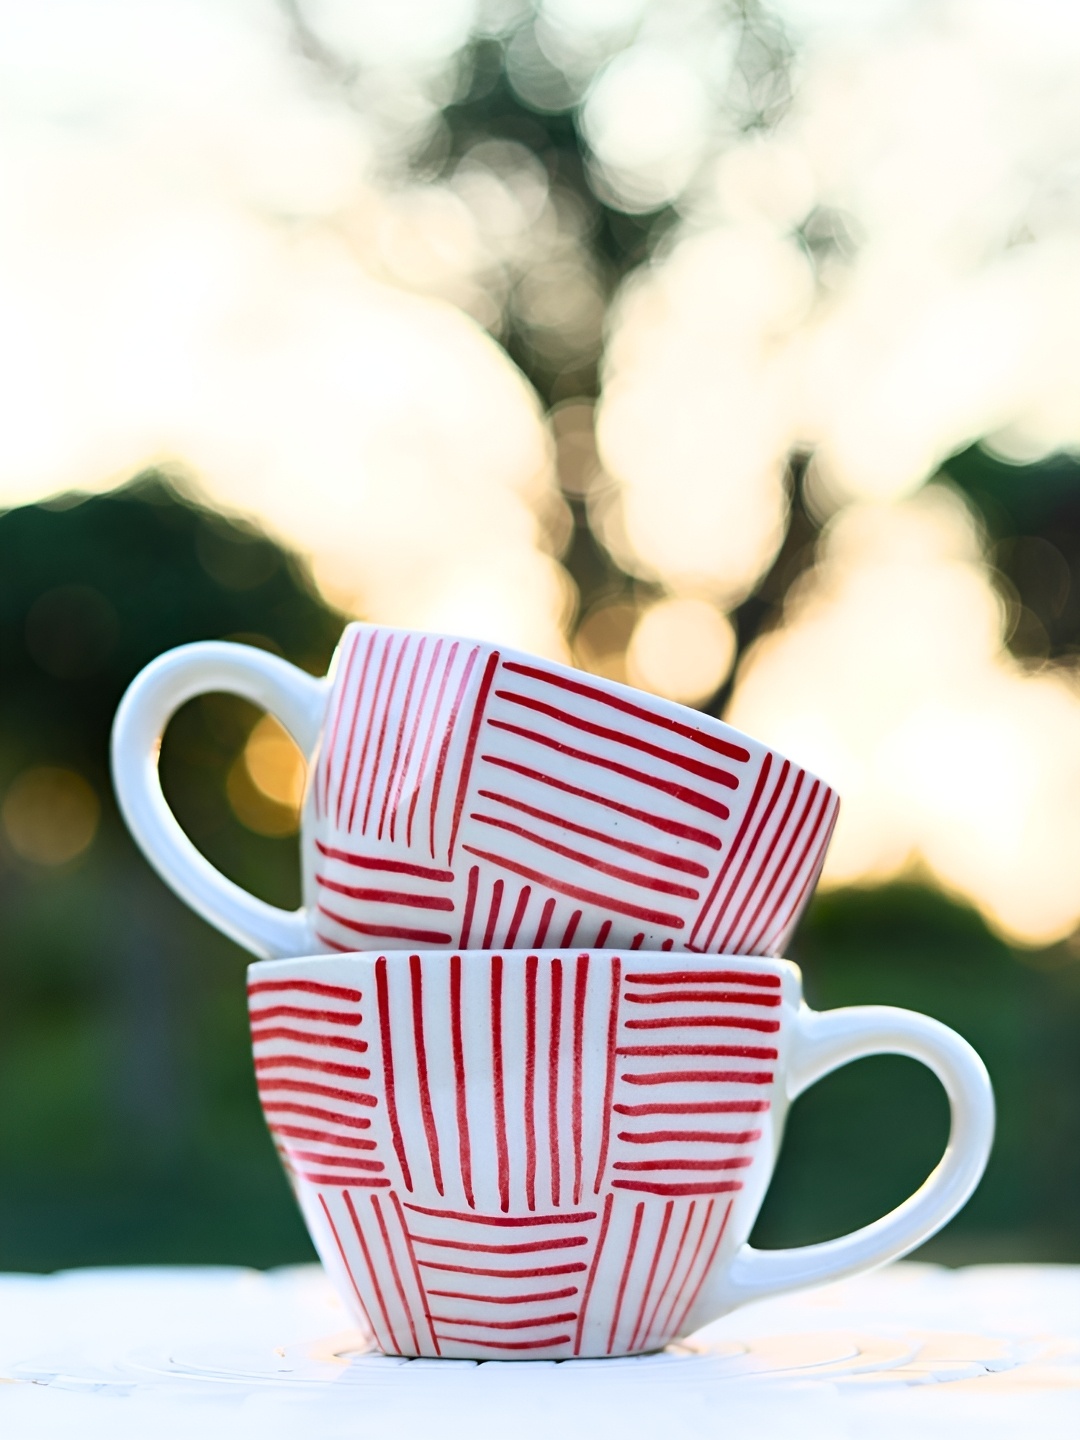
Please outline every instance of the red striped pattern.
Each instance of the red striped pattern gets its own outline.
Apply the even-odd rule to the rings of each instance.
[[[305,988],[285,980],[250,987],[257,1076],[269,1126],[299,1192],[324,1261],[386,1349],[407,1355],[512,1357],[526,1352],[549,1358],[646,1351],[685,1331],[723,1246],[746,1237],[753,1215],[728,1232],[756,1164],[770,1164],[772,1088],[785,1046],[780,1018],[765,1043],[757,1029],[761,999],[781,1001],[780,974],[749,961],[722,966],[651,957],[648,970],[611,952],[436,953],[326,963],[328,977]],[[652,1039],[636,1030],[642,995],[660,996],[674,1024]],[[345,1062],[335,1039],[366,1047]],[[345,972],[364,977],[355,987],[333,984]],[[326,1097],[280,1086],[323,1086]],[[719,1035],[700,1028],[723,1020]],[[263,1016],[285,1006],[289,1016]]]
[[[513,947],[579,943],[751,954],[782,951],[815,883],[836,816],[837,798],[827,786],[754,742],[716,733],[716,724],[558,669],[520,661],[463,641],[357,625],[348,631],[335,671],[321,753],[314,774],[315,826],[314,904],[319,942],[333,953],[394,945]]]

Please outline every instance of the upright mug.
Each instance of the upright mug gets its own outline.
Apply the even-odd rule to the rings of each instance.
[[[656,1349],[747,1301],[858,1273],[907,1252],[946,1222],[971,1194],[985,1166],[993,1132],[993,1098],[984,1066],[966,1041],[933,1019],[891,1007],[857,1007],[816,1014],[802,1003],[799,970],[783,960],[573,950],[367,953],[262,962],[249,967],[249,1000],[257,1082],[264,1113],[321,1258],[347,1304],[390,1354],[513,1360],[625,1355]],[[746,1243],[772,1175],[789,1102],[824,1074],[854,1059],[893,1052],[919,1059],[936,1073],[948,1094],[953,1122],[945,1155],[926,1183],[892,1213],[847,1236],[790,1250],[760,1251]]]
[[[166,881],[197,911],[256,955],[268,958],[373,948],[570,945],[771,955],[782,952],[819,875],[839,803],[830,787],[781,755],[713,718],[618,684],[491,644],[355,623],[345,630],[327,678],[316,679],[261,649],[223,642],[189,644],[159,657],[134,680],[117,712],[111,750],[119,806],[137,842]],[[269,905],[228,880],[198,852],[176,822],[162,794],[156,763],[162,734],[177,707],[210,690],[234,693],[273,713],[297,742],[309,765],[300,836],[304,903],[295,913]]]

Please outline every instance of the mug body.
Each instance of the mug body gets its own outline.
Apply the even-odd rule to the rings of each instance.
[[[782,952],[817,879],[838,809],[834,791],[800,767],[719,721],[661,699],[530,656],[473,641],[356,624],[346,630],[332,671],[327,710],[311,771],[303,828],[304,883],[312,950],[341,951],[397,946],[460,947],[622,946],[637,949],[773,955]]]
[[[786,961],[604,950],[374,952],[263,962],[249,969],[249,998],[257,1080],[263,1111],[321,1258],[343,1297],[387,1353],[411,1356],[537,1359],[624,1355],[657,1349],[729,1308],[724,1274],[752,1228],[772,1171],[786,1109],[785,1066],[801,997],[799,971]]]

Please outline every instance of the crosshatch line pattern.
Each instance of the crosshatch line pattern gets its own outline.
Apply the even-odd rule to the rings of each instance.
[[[250,1004],[257,1082],[268,1125],[328,1269],[387,1351],[424,1356],[475,1354],[548,1358],[616,1354],[657,1348],[678,1334],[691,1315],[715,1258],[750,1226],[730,1224],[742,1196],[756,1209],[755,1167],[771,1167],[772,1108],[783,1033],[781,979],[774,971],[726,958],[716,966],[652,955],[646,969],[629,953],[373,954],[349,969],[364,978],[356,987],[312,979],[310,960],[295,975],[252,982]]]
[[[584,945],[752,954],[780,954],[817,880],[837,814],[837,796],[826,784],[747,737],[722,738],[718,723],[678,718],[673,706],[543,662],[527,663],[466,641],[360,626],[350,631],[337,665],[322,747],[312,779],[316,840],[313,901],[317,942],[330,952],[398,945],[527,947]]]

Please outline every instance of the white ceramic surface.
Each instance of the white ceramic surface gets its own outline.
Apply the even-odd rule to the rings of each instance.
[[[321,1258],[344,1298],[388,1353],[434,1357],[541,1358],[623,1355],[653,1350],[750,1300],[858,1273],[909,1251],[954,1215],[978,1183],[990,1151],[994,1106],[986,1070],[967,1042],[935,1020],[895,1008],[861,1007],[816,1014],[802,1004],[800,972],[787,961],[611,951],[427,952],[282,959],[249,967],[249,992],[256,1072],[264,1111]],[[816,1080],[853,1059],[882,1052],[912,1056],[933,1069],[947,1091],[953,1119],[946,1153],[926,1183],[896,1210],[863,1229],[829,1242],[789,1250],[757,1251],[746,1244],[774,1168],[788,1103]]]
[[[167,882],[194,908],[259,957],[401,946],[583,945],[755,954],[781,954],[819,874],[839,804],[833,790],[805,770],[719,721],[652,696],[523,654],[472,641],[353,624],[346,631],[327,680],[317,680],[259,649],[219,642],[188,645],[160,657],[133,682],[118,711],[113,734],[113,771],[120,807],[136,840]],[[309,779],[302,821],[303,908],[293,914],[266,904],[223,877],[189,842],[163,799],[156,767],[161,736],[174,710],[197,695],[214,690],[237,693],[277,716],[308,758]]]

